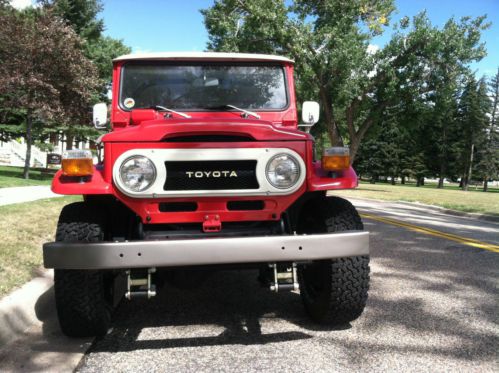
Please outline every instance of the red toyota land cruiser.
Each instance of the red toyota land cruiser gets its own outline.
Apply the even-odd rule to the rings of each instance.
[[[89,150],[68,150],[63,155],[62,167],[53,180],[52,191],[67,195],[83,195],[83,201],[66,205],[60,214],[55,241],[43,246],[45,268],[55,268],[55,293],[58,316],[62,331],[70,337],[104,335],[109,327],[113,308],[121,298],[150,297],[156,295],[156,285],[168,281],[179,284],[184,270],[203,266],[260,269],[259,280],[273,291],[299,290],[307,313],[315,322],[339,324],[351,321],[360,316],[366,304],[369,281],[369,241],[358,213],[348,200],[327,196],[327,191],[357,187],[357,177],[350,164],[348,148],[328,148],[317,161],[314,156],[314,139],[307,131],[319,118],[319,104],[305,101],[301,107],[303,124],[298,124],[292,60],[268,55],[220,53],[163,53],[124,56],[114,60],[111,114],[112,131],[98,139],[99,159],[95,166]],[[94,125],[106,128],[108,109],[104,103],[94,105]]]

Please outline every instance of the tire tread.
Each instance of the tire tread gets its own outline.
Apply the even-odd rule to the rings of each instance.
[[[56,269],[54,274],[56,306],[61,329],[65,335],[73,337],[81,337],[100,336],[106,333],[110,324],[112,307],[106,298],[104,276],[102,271]],[[66,205],[61,212],[56,233],[56,241],[69,242],[94,242],[103,240],[104,234],[103,226],[104,220],[103,215],[97,206],[81,202]]]
[[[302,299],[306,310],[313,320],[320,323],[337,325],[347,323],[356,319],[362,314],[367,302],[369,286],[369,256],[358,256],[356,257],[340,258],[319,262],[316,268],[321,271],[323,280],[328,282],[325,287],[324,292],[319,300],[314,300],[312,296],[306,292],[305,287],[306,276],[303,270],[299,270],[299,277]],[[363,230],[363,223],[355,207],[347,200],[336,197],[325,197],[314,200],[305,213],[314,214],[318,219],[315,224],[309,221],[307,226],[316,227],[323,224],[322,229],[328,232],[334,232],[356,230]]]

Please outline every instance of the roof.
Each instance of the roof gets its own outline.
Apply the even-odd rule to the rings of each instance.
[[[272,55],[260,54],[238,53],[205,52],[163,52],[159,53],[141,53],[124,55],[114,59],[113,61],[138,60],[208,60],[231,61],[275,61],[293,63],[294,61],[285,57]]]

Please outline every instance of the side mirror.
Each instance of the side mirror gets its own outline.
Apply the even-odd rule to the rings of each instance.
[[[93,123],[96,129],[102,129],[106,128],[107,118],[107,111],[108,111],[106,103],[98,103],[93,106]]]
[[[304,101],[302,107],[302,121],[307,125],[311,126],[318,122],[320,113],[320,107],[318,103],[314,101]]]

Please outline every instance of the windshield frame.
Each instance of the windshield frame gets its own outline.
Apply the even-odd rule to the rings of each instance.
[[[232,66],[255,67],[261,66],[268,67],[276,67],[280,68],[283,74],[286,104],[283,108],[258,109],[242,107],[242,109],[249,110],[256,112],[285,112],[291,107],[289,87],[288,70],[285,64],[272,61],[203,61],[167,60],[134,60],[123,63],[120,68],[119,88],[117,102],[119,108],[126,112],[130,112],[135,109],[130,109],[123,106],[122,99],[122,90],[125,70],[127,65],[155,65],[186,66]],[[184,112],[239,112],[235,109],[227,109],[185,108],[174,108],[172,109]],[[147,108],[135,108],[142,110],[147,110]],[[227,105],[233,104],[232,102],[228,102]]]

